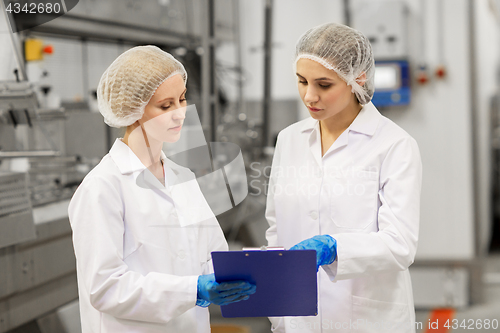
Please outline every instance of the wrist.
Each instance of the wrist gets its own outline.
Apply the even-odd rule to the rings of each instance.
[[[322,237],[326,245],[328,246],[330,254],[330,257],[327,263],[326,262],[327,265],[331,264],[336,260],[337,254],[337,243],[335,239],[332,236],[328,235],[322,235]]]
[[[202,276],[200,276],[198,277],[197,288],[196,305],[202,307],[208,307],[211,303],[204,296],[204,294],[201,288],[202,282],[203,284],[203,280]]]
[[[328,237],[330,242],[329,243],[330,249],[331,247],[332,256],[330,261],[329,264],[331,264],[336,260],[337,256],[337,243],[336,239],[335,239],[329,235],[326,236]]]

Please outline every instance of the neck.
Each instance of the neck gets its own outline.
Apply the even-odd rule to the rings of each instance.
[[[145,132],[144,127],[137,123],[135,123],[128,127],[123,139],[123,142],[129,146],[129,147],[144,165],[148,168],[157,166],[160,163],[161,151],[163,143],[154,139],[149,135]]]
[[[342,134],[350,125],[355,119],[362,108],[362,107],[356,100],[356,103],[352,104],[341,112],[333,116],[326,119],[320,121],[320,129],[322,136],[327,136],[336,138]]]

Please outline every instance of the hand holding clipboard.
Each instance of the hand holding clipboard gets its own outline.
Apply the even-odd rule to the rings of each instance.
[[[259,250],[253,251],[212,252],[212,258],[214,266],[216,281],[221,282],[235,280],[244,280],[256,285],[257,289],[255,294],[251,295],[248,300],[221,306],[222,316],[227,317],[262,317],[285,316],[312,316],[317,315],[317,284],[316,251],[312,250],[297,250],[291,251],[270,249],[266,250]]]

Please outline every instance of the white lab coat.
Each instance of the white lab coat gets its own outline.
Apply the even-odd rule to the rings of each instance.
[[[266,234],[269,246],[282,246],[289,248],[301,241],[320,234],[328,234],[337,240],[337,259],[333,264],[320,267],[318,275],[319,315],[314,317],[298,317],[270,318],[276,332],[385,332],[409,333],[415,331],[415,317],[411,283],[408,267],[412,264],[417,247],[421,182],[421,162],[418,147],[414,139],[394,123],[380,114],[373,104],[365,105],[348,129],[335,142],[322,158],[319,122],[311,118],[296,123],[280,132],[274,156],[267,200],[266,217],[270,226]]]
[[[212,272],[211,250],[227,250],[227,244],[219,225],[202,195],[193,173],[165,158],[163,154],[166,188],[150,173],[125,143],[118,139],[110,151],[94,169],[87,175],[73,196],[69,208],[69,216],[73,232],[73,239],[76,258],[82,327],[83,333],[105,333],[128,332],[140,333],[167,332],[210,332],[208,309],[196,306],[198,276]]]

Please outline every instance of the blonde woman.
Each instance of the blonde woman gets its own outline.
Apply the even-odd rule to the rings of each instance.
[[[186,85],[187,75],[182,64],[169,54],[153,46],[143,46],[130,49],[118,57],[103,74],[98,87],[98,103],[105,122],[112,127],[127,127],[124,139],[117,139],[110,151],[85,178],[72,198],[69,209],[76,258],[82,328],[83,333],[151,332],[210,332],[208,304],[223,305],[242,300],[255,291],[255,287],[244,281],[237,281],[218,284],[214,278],[210,252],[217,250],[227,250],[227,244],[216,219],[202,195],[193,173],[167,159],[161,149],[163,142],[176,142],[180,137],[186,112]]]

